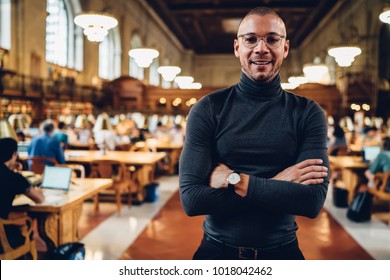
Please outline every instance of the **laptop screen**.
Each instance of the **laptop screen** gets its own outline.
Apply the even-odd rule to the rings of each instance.
[[[41,186],[42,188],[53,189],[57,189],[67,191],[69,190],[70,182],[71,181],[72,169],[67,167],[45,166],[42,182]]]
[[[379,146],[364,146],[362,147],[363,157],[363,161],[369,163],[374,161],[380,152],[381,150]]]

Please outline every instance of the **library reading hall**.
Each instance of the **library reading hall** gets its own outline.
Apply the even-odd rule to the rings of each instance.
[[[390,260],[390,0],[307,0],[303,1],[257,0],[0,0],[0,260],[46,260],[57,259],[109,260],[276,259],[339,260]]]

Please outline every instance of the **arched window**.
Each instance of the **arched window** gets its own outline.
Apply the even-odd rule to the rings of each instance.
[[[10,50],[11,46],[11,0],[0,0],[0,46],[1,48]]]
[[[83,64],[83,41],[81,28],[76,26],[73,21],[76,14],[81,11],[79,0],[47,0],[46,9],[47,14],[46,23],[46,60],[51,63],[57,64],[61,66],[66,66],[70,68],[74,68],[78,70],[82,70]]]
[[[158,59],[154,59],[152,63],[149,68],[149,81],[150,85],[159,86],[160,84],[160,76],[157,70],[159,66],[159,62]]]
[[[144,68],[140,67],[136,64],[135,59],[131,57],[129,57],[130,59],[129,68],[130,66],[129,72],[132,77],[142,80],[144,79]],[[130,45],[131,49],[138,48],[142,47],[142,43],[140,38],[139,35],[134,35],[132,38],[131,43]]]
[[[120,63],[121,53],[120,44],[119,31],[117,27],[116,28],[109,30],[109,32],[105,39],[99,44],[99,76],[104,79],[112,80],[120,76]]]

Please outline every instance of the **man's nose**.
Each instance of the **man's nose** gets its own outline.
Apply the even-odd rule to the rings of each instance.
[[[265,39],[264,38],[260,38],[257,44],[254,49],[256,51],[264,52],[265,51],[269,51],[269,50],[265,42]]]

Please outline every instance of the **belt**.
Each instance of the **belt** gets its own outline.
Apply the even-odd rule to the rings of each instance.
[[[218,240],[210,236],[205,233],[204,235],[204,239],[211,244],[217,247],[223,249],[227,254],[232,255],[238,256],[239,259],[256,259],[260,258],[261,253],[266,252],[277,249],[279,249],[296,241],[297,239],[295,236],[293,239],[278,245],[267,247],[260,248],[250,247],[235,246]]]

